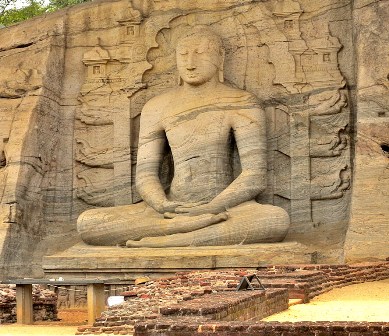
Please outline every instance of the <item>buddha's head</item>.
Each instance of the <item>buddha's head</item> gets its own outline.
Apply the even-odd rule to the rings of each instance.
[[[180,84],[183,81],[194,86],[199,86],[215,78],[221,82],[224,81],[223,73],[224,51],[221,38],[206,26],[196,26],[190,32],[179,39],[176,52],[177,62],[177,66],[180,78]]]

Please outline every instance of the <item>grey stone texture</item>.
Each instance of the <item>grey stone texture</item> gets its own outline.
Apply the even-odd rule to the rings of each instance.
[[[142,200],[135,185],[140,119],[146,102],[178,86],[179,78],[175,53],[177,40],[197,25],[207,25],[221,37],[225,50],[223,69],[225,85],[248,92],[256,99],[266,118],[267,144],[266,187],[255,200],[259,203],[283,208],[290,216],[290,229],[284,243],[297,242],[304,246],[284,257],[287,263],[295,252],[297,260],[305,248],[309,250],[311,261],[320,263],[382,259],[389,257],[388,168],[388,117],[389,62],[388,41],[389,1],[304,0],[228,1],[120,0],[107,1],[95,0],[0,30],[0,243],[2,276],[43,276],[42,257],[74,251],[81,239],[76,230],[77,219],[84,211],[105,207],[127,206]],[[172,174],[167,156],[161,167],[160,177],[163,185],[168,185]],[[232,150],[231,167],[238,175],[241,163],[237,150]]]

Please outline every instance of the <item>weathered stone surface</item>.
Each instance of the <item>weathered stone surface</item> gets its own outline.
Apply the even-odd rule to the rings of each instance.
[[[93,278],[97,276],[115,279],[134,279],[139,276],[150,273],[154,277],[191,269],[240,268],[255,268],[265,265],[281,263],[311,263],[312,255],[307,246],[294,242],[284,242],[269,244],[257,244],[234,246],[173,248],[166,248],[162,249],[148,248],[126,249],[118,247],[104,247],[92,246],[81,243],[61,253],[43,258],[43,267],[47,276],[52,277],[62,276],[66,278]]]
[[[197,25],[207,25],[222,37],[225,48],[225,84],[251,93],[259,102],[266,115],[267,141],[267,187],[256,201],[283,208],[289,214],[291,223],[287,241],[295,240],[308,246],[318,262],[323,262],[387,257],[388,214],[387,205],[387,106],[387,21],[389,2],[332,0],[205,1],[98,0],[0,30],[0,174],[1,268],[7,276],[42,275],[41,256],[58,253],[77,243],[76,220],[84,210],[132,204],[140,200],[135,184],[140,115],[147,101],[177,86],[178,78],[174,52],[177,38]],[[169,182],[168,164],[162,164],[161,180]],[[235,167],[239,167],[239,156],[232,157]],[[343,245],[349,223],[345,249]]]
[[[58,143],[62,142],[65,134],[63,117],[59,112],[61,108],[60,93],[63,74],[62,68],[63,58],[62,52],[64,47],[62,18],[57,15],[47,19],[36,29],[30,29],[32,22],[24,23],[14,28],[0,30],[1,49],[0,60],[2,70],[0,88],[0,152],[2,157],[0,167],[0,218],[1,226],[0,233],[1,265],[3,276],[30,274],[35,270],[37,260],[34,256],[38,244],[49,231],[54,235],[58,232],[67,231],[64,227],[50,228],[48,224],[50,210],[46,203],[48,194],[56,175],[53,170],[56,165],[58,150]],[[45,249],[52,249],[48,245]]]
[[[389,3],[385,1],[377,3],[365,1],[355,1],[354,22],[356,29],[356,50],[359,63],[357,71],[358,76],[357,101],[355,159],[355,172],[349,229],[347,233],[345,248],[345,260],[383,259],[389,257],[389,246],[388,242],[389,228],[389,107],[389,55],[387,47],[389,39],[388,28],[386,23],[389,18]],[[373,25],[367,25],[366,20],[373,22]]]

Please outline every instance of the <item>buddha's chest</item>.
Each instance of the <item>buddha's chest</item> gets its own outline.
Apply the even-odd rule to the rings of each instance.
[[[186,111],[185,112],[173,115],[169,115],[164,118],[164,126],[170,147],[176,149],[180,148],[184,150],[189,150],[192,148],[200,148],[203,146],[219,146],[227,143],[231,131],[231,127],[225,111],[215,111],[208,109],[204,110]]]

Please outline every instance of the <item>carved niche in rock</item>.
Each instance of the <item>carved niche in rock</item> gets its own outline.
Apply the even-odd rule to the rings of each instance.
[[[221,38],[206,26],[197,26],[178,39],[176,49],[179,86],[148,101],[142,111],[140,128],[136,183],[139,192],[144,202],[132,205],[85,211],[78,219],[78,230],[83,240],[91,245],[115,245],[124,243],[130,247],[212,246],[277,242],[284,240],[289,227],[289,216],[281,207],[259,204],[253,200],[266,186],[266,120],[264,112],[258,105],[254,96],[245,91],[224,84],[224,50]],[[169,189],[165,191],[159,176],[159,168],[165,155],[167,146],[171,149],[174,165],[174,173]],[[235,179],[232,165],[233,141],[239,152],[241,168]]]
[[[135,1],[118,22],[118,40],[111,45],[102,45],[102,41],[84,53],[85,81],[80,93],[75,135],[76,149],[76,181],[78,197],[89,205],[110,206],[133,203],[141,200],[135,188],[135,175],[141,110],[148,100],[175,86],[179,77],[175,65],[175,46],[177,38],[198,24],[206,24],[222,37],[225,48],[225,82],[254,94],[266,109],[268,165],[267,189],[258,197],[258,201],[277,205],[287,210],[293,223],[327,222],[325,211],[332,210],[332,221],[343,220],[349,204],[349,189],[351,177],[349,126],[350,110],[347,104],[348,96],[344,79],[339,69],[338,54],[342,47],[339,38],[330,33],[329,22],[311,23],[313,33],[309,31],[306,23],[302,24],[301,18],[305,15],[303,1],[286,0],[250,3],[233,1],[229,4],[212,1],[206,4],[213,10],[196,14],[196,2],[186,3],[168,0],[164,1]],[[163,167],[162,177],[169,183],[169,171]],[[239,156],[234,155],[235,166],[239,166]]]

